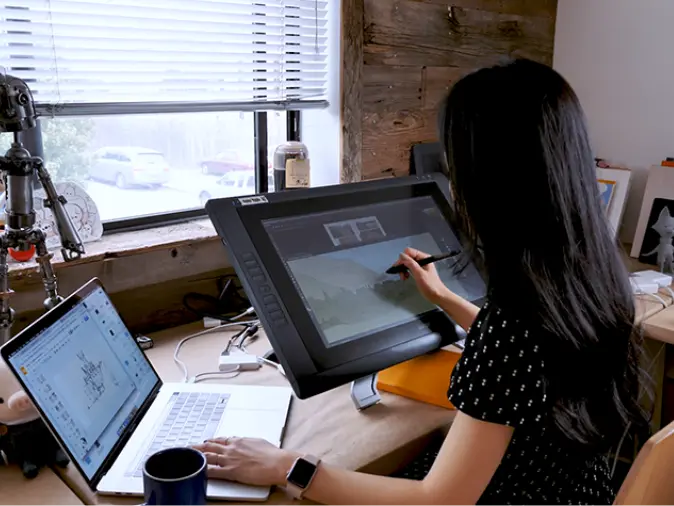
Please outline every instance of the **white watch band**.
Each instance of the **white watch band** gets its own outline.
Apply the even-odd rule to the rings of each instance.
[[[286,491],[292,498],[297,500],[302,499],[305,492],[311,484],[316,474],[316,472],[320,463],[320,459],[312,455],[305,455],[297,459],[297,461],[301,459],[309,463],[314,465],[314,471],[312,475],[307,482],[306,487],[301,487],[289,481],[286,482]],[[292,474],[295,464],[294,464],[289,473],[288,474],[289,477]]]

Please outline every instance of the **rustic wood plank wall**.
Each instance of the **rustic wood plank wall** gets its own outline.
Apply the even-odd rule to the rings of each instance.
[[[198,320],[199,316],[187,310],[182,303],[185,293],[193,292],[214,296],[218,295],[218,278],[233,274],[233,269],[229,266],[221,241],[216,237],[199,239],[169,248],[165,247],[148,247],[146,251],[129,255],[112,256],[108,258],[76,264],[58,264],[56,269],[60,293],[67,296],[93,277],[99,278],[105,286],[117,308],[133,332],[147,333]],[[15,292],[9,302],[17,314],[12,332],[16,333],[44,313],[42,302],[46,297],[39,272],[29,271],[20,275],[14,274],[10,281],[10,286]]]
[[[345,184],[362,180],[362,129],[363,113],[362,109],[363,69],[364,5],[363,0],[342,0],[341,7],[342,30],[341,35],[341,74],[340,90],[341,100],[341,125],[342,165],[340,182]]]
[[[453,82],[466,73],[477,68],[497,63],[507,57],[521,56],[552,64],[552,57],[557,0],[360,0],[362,12],[356,6],[359,0],[349,0],[352,16],[356,16],[355,23],[344,8],[344,25],[357,26],[363,17],[362,64],[352,49],[355,45],[350,41],[349,53],[343,53],[343,70],[354,66],[361,74],[362,132],[351,132],[351,139],[356,138],[362,143],[362,179],[369,179],[408,174],[410,149],[413,144],[436,140],[437,107]],[[358,89],[350,75],[346,81]],[[357,171],[350,165],[349,178]]]

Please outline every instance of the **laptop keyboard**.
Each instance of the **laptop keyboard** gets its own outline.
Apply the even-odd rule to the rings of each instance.
[[[205,440],[213,437],[223,415],[229,398],[229,394],[186,392],[175,392],[169,402],[170,409],[164,421],[155,434],[148,448],[131,468],[125,473],[125,477],[142,477],[143,466],[148,457],[161,450],[172,447],[183,447],[201,443]]]

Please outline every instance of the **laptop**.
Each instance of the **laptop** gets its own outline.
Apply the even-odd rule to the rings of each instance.
[[[143,495],[142,466],[149,455],[164,448],[197,444],[209,438],[233,436],[262,438],[280,447],[291,399],[290,387],[237,386],[220,384],[162,383],[157,373],[127,328],[98,279],[93,279],[0,348],[0,354],[38,409],[45,422],[93,491],[106,495]],[[270,487],[255,487],[218,480],[209,480],[207,494],[210,499],[245,501],[264,501],[269,497]]]

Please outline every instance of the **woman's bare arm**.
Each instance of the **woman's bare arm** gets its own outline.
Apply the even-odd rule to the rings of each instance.
[[[461,327],[467,332],[476,318],[479,311],[479,307],[466,300],[447,289],[435,303],[439,307],[445,312]]]
[[[499,465],[511,440],[513,431],[511,427],[484,422],[459,412],[428,476],[422,481],[417,481],[364,474],[320,464],[316,475],[305,496],[314,501],[327,504],[475,504],[484,491]]]

